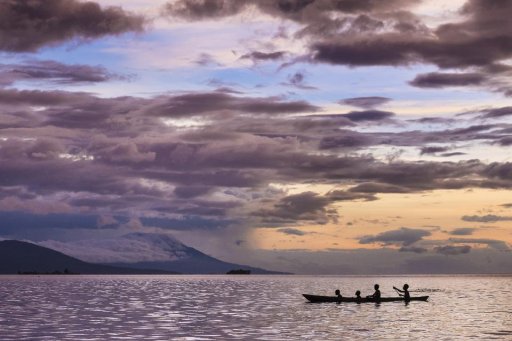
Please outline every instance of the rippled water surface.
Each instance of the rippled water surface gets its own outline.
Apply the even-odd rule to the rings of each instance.
[[[0,276],[0,340],[228,340],[232,339],[259,340],[366,340],[431,339],[442,340],[465,339],[512,339],[512,277],[333,277],[251,276]],[[379,283],[384,297],[394,295],[392,285],[399,286],[408,281],[413,295],[431,295],[428,302],[365,304],[307,303],[301,293],[331,295],[337,287],[347,296],[361,288],[363,295],[370,294],[373,283]]]

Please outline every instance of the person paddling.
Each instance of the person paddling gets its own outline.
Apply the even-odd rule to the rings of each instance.
[[[380,300],[381,296],[381,293],[379,289],[379,285],[377,284],[375,284],[374,287],[375,291],[373,295],[370,295],[366,297],[368,298],[372,298],[378,300]]]
[[[397,288],[393,286],[393,290],[394,289],[398,292],[400,296],[405,297],[403,298],[407,301],[410,300],[410,294],[408,290],[409,286],[408,284],[404,284],[403,286],[403,290]]]

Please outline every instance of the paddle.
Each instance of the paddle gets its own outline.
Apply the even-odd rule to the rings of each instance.
[[[399,296],[403,297],[404,296],[401,292],[403,291],[399,289],[394,286],[393,285],[393,289],[396,290],[399,295]]]

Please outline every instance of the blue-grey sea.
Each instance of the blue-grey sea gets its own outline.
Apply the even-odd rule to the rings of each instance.
[[[254,340],[448,340],[489,339],[512,340],[512,277],[468,276],[394,276],[372,277],[322,276],[260,276],[256,275],[212,276],[73,276],[41,276],[21,275],[17,276],[0,276],[0,340]],[[303,293],[331,295],[339,288],[344,296],[350,296],[359,288],[365,295],[371,293],[374,283],[380,284],[383,296],[395,296],[391,286],[402,286],[405,282],[409,283],[412,296],[429,295],[429,302],[367,304],[341,303],[311,304],[302,297]]]

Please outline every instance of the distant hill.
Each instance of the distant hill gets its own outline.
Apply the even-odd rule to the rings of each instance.
[[[277,274],[278,272],[269,271],[264,269],[221,261],[184,244],[169,234],[141,233],[132,233],[117,238],[96,240],[88,240],[64,243],[55,241],[45,242],[44,245],[83,260],[94,263],[99,263],[119,267],[127,267],[141,269],[156,269],[187,274],[223,274],[234,269],[250,270],[252,274]]]
[[[67,269],[70,273],[89,274],[144,274],[171,273],[169,271],[132,269],[125,267],[117,267],[88,263],[54,250],[27,242],[12,240],[0,241],[0,274],[15,274],[19,272],[52,273],[57,271],[62,273]]]
[[[107,265],[120,266],[127,266],[133,268],[149,268],[182,273],[187,274],[224,274],[234,269],[240,269],[249,270],[253,274],[284,274],[280,272],[271,271],[246,265],[225,262],[207,255],[196,249],[185,245],[176,239],[168,235],[144,233],[135,233],[124,236],[131,241],[135,240],[148,243],[163,250],[169,254],[169,260],[143,261],[126,263],[114,262]]]

